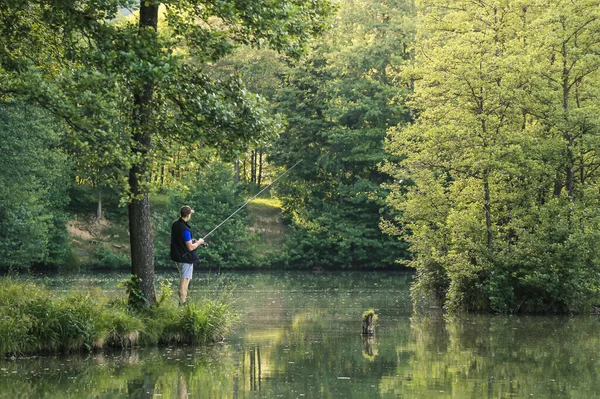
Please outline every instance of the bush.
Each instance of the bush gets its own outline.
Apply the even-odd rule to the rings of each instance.
[[[126,255],[118,253],[106,248],[101,248],[97,253],[91,264],[91,268],[97,268],[120,269],[130,267],[131,263],[130,257]]]

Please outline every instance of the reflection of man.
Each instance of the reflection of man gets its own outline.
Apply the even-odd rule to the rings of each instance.
[[[179,296],[181,304],[185,304],[187,297],[189,283],[192,277],[194,264],[198,264],[199,260],[195,250],[204,243],[203,239],[196,240],[192,239],[191,227],[187,224],[195,210],[185,204],[180,210],[180,218],[174,221],[171,228],[171,237],[170,256],[172,260],[178,263],[181,276],[179,288]]]

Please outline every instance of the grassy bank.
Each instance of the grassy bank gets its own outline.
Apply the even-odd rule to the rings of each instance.
[[[107,347],[124,347],[195,343],[201,344],[218,341],[230,327],[235,318],[228,304],[224,302],[205,300],[200,303],[191,303],[184,307],[179,307],[169,284],[162,285],[156,307],[147,310],[135,311],[129,308],[124,292],[112,298],[107,298],[99,291],[62,295],[29,281],[18,280],[8,277],[0,280],[0,353],[9,357],[32,353],[50,353],[100,349]]]

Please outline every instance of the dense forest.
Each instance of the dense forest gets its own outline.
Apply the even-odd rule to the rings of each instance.
[[[413,299],[418,303],[433,301],[451,311],[468,310],[504,312],[588,312],[599,302],[600,260],[599,238],[600,118],[600,0],[484,0],[312,0],[243,2],[88,0],[5,1],[0,11],[0,268],[26,269],[36,265],[72,267],[128,267],[145,282],[144,293],[152,297],[154,269],[172,267],[168,258],[169,227],[181,205],[190,204],[197,210],[191,223],[200,237],[285,172],[289,172],[264,194],[281,214],[279,237],[271,246],[247,208],[223,225],[199,254],[204,268],[414,269]],[[84,250],[67,227],[83,220],[123,227],[125,242],[95,250],[84,264],[75,257]]]

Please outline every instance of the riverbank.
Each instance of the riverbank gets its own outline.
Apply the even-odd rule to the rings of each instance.
[[[110,347],[128,348],[138,346],[146,346],[188,344],[204,344],[221,340],[234,321],[235,316],[226,302],[207,300],[192,302],[182,308],[178,304],[169,281],[163,282],[157,296],[157,306],[149,309],[136,310],[129,308],[124,290],[108,298],[99,289],[62,294],[31,281],[5,277],[0,280],[0,354],[12,359],[24,354],[90,351]]]

